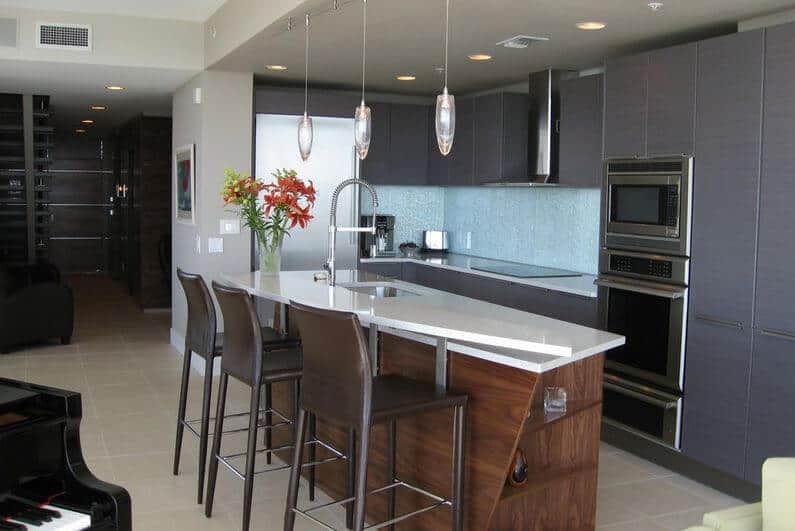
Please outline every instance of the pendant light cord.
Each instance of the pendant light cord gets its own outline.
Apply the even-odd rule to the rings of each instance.
[[[446,90],[448,83],[448,57],[449,35],[449,8],[450,0],[446,0],[445,30],[445,53],[444,84]]]
[[[309,55],[309,47],[310,15],[307,13],[305,17],[306,34],[305,37],[305,116],[308,112],[308,77]]]
[[[362,50],[363,48],[362,57],[362,102],[364,102],[365,88],[365,79],[366,57],[366,44],[367,22],[367,0],[363,0],[363,43]]]

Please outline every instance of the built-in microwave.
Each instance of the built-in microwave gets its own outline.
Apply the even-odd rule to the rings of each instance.
[[[605,163],[604,196],[604,246],[610,248],[659,252],[664,254],[685,256],[689,255],[690,231],[692,158],[684,157],[647,160],[610,160]]]

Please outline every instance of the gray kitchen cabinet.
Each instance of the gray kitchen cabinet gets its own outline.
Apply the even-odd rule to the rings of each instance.
[[[766,44],[763,147],[759,226],[756,301],[756,328],[795,334],[795,283],[793,279],[793,262],[795,258],[795,240],[791,231],[795,224],[795,138],[795,60],[795,23],[768,28],[766,32]]]
[[[694,154],[694,123],[697,44],[692,43],[606,61],[605,86],[604,153],[606,158],[625,157],[647,157],[688,154]]]
[[[418,265],[415,274],[415,281],[417,284],[444,291],[453,292],[453,285],[455,278],[459,273],[434,267]]]
[[[696,77],[698,50],[698,43],[690,43],[653,51],[649,54],[647,90],[648,97],[647,118],[647,138],[646,153],[648,157],[670,155],[692,155],[694,151],[694,115],[696,107]],[[707,97],[714,96],[710,92]]]
[[[385,277],[398,279],[402,278],[402,264],[398,262],[365,262],[359,264],[359,269],[372,273],[374,273]]]
[[[520,310],[589,327],[598,328],[598,299],[585,297],[522,284],[513,284],[510,301],[507,305]]]
[[[416,281],[416,273],[419,266],[416,264],[408,262],[403,262],[401,269],[401,280],[408,282],[415,283]]]
[[[748,388],[750,376],[752,330],[695,318],[690,318],[688,326],[683,408],[682,453],[696,460],[740,478],[744,477],[748,407]]]
[[[528,165],[529,99],[528,95],[509,93],[495,93],[474,98],[475,166],[475,184],[497,183],[508,181],[527,181]]]
[[[427,138],[427,132],[429,128],[428,115],[428,107],[424,105],[404,104],[391,104],[389,125],[390,129],[389,168],[389,182],[393,184],[410,185],[421,185],[427,183],[428,161]]]
[[[435,130],[435,106],[430,106],[428,113],[427,158],[428,163],[427,172],[427,183],[430,185],[441,186],[445,186],[449,184],[450,174],[450,164],[452,153],[444,157],[439,150]],[[460,142],[461,126],[458,122],[456,125],[456,136],[454,140],[454,150],[456,143]],[[460,117],[457,115],[457,123]]]
[[[390,131],[391,105],[387,103],[372,102],[367,104],[371,110],[372,127],[371,134],[371,141],[367,157],[361,163],[361,178],[373,184],[390,184],[391,177],[390,170]]]
[[[761,468],[765,458],[779,456],[792,456],[795,445],[795,423],[793,423],[793,407],[795,400],[795,340],[769,335],[762,332],[755,332],[750,394],[750,406],[748,440],[748,451],[746,465],[746,479],[757,484],[761,484]]]
[[[690,306],[685,364],[682,446],[683,453],[699,461],[739,477],[744,476],[748,404],[748,388],[750,377],[754,279],[756,264],[757,209],[761,145],[762,91],[764,55],[762,30],[734,34],[705,41],[699,44],[697,87],[696,138],[700,153],[695,159],[691,259]]]
[[[470,186],[475,184],[475,154],[474,113],[474,99],[456,99],[456,129],[453,146],[448,158],[448,184],[452,186]],[[435,146],[435,132],[432,125],[431,128]],[[435,120],[430,123],[435,124]]]
[[[585,187],[600,187],[602,180],[602,146],[603,108],[603,92],[604,76],[599,74],[560,81],[560,138],[559,181],[561,185]]]
[[[642,156],[646,154],[647,78],[649,55],[644,53],[636,55],[607,60],[605,66],[605,79],[604,154],[605,158]]]

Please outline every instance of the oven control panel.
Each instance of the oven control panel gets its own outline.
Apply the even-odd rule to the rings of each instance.
[[[610,270],[614,272],[625,273],[629,273],[646,277],[665,279],[671,279],[673,274],[673,268],[671,260],[645,258],[634,256],[615,254],[610,255]]]

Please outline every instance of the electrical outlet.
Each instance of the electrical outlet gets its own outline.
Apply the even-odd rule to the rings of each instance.
[[[224,234],[240,234],[240,219],[221,219],[219,222],[219,233],[223,235]]]
[[[195,234],[195,253],[197,254],[201,254],[201,236],[197,234],[196,236]]]
[[[472,232],[470,231],[469,230],[466,234],[466,249],[471,249],[472,245]]]
[[[223,238],[208,238],[208,253],[212,254],[223,253]]]

